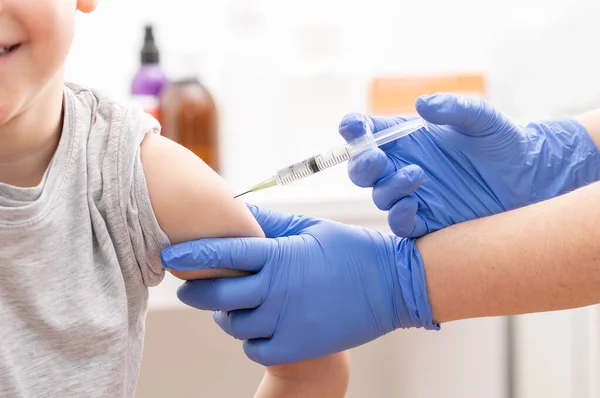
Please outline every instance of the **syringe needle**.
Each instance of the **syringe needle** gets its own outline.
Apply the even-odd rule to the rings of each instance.
[[[251,192],[252,192],[252,190],[248,190],[248,191],[241,193],[235,196],[234,195],[234,199],[235,199],[242,196],[247,194]]]
[[[256,192],[272,187],[277,186],[277,182],[274,176],[260,183],[253,186],[248,190],[235,196],[234,195],[234,199],[247,194],[249,193]]]

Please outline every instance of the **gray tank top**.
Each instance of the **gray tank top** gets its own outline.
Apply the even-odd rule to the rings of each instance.
[[[170,242],[159,226],[152,210],[140,160],[140,144],[146,132],[159,133],[158,123],[137,106],[123,107],[94,91],[67,84],[64,97],[64,126],[58,149],[39,186],[32,188],[20,188],[0,183],[0,397],[87,397],[133,397],[140,366],[149,286],[158,284],[164,276],[158,253]]]

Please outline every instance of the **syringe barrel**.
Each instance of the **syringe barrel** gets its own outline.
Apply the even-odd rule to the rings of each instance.
[[[287,185],[291,183],[310,176],[328,168],[329,168],[346,161],[353,155],[348,149],[350,148],[346,145],[342,145],[310,157],[302,161],[293,164],[285,168],[279,170],[275,175],[278,185]]]
[[[346,161],[369,148],[374,148],[407,135],[423,127],[425,122],[421,119],[413,119],[373,134],[368,128],[366,134],[344,145],[339,146],[310,157],[280,170],[275,175],[275,179],[278,185],[287,185],[304,178],[308,177],[321,171]]]
[[[277,184],[281,186],[290,184],[301,179],[308,177],[316,172],[312,170],[315,169],[314,157],[312,157],[293,164],[285,168],[281,169],[276,172],[275,177]]]

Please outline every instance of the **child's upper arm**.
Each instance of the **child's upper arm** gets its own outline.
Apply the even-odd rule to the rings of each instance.
[[[201,160],[188,150],[169,140],[156,134],[147,134],[141,145],[141,160],[152,207],[160,228],[166,233],[171,243],[175,243],[209,237],[260,237],[264,236],[260,227],[244,204],[233,199],[233,195],[222,179]],[[284,365],[273,368],[274,375],[267,375],[260,387],[256,396],[266,397],[277,396],[344,396],[348,384],[349,364],[347,353],[343,353],[291,366]],[[239,275],[238,271],[224,270],[205,270],[201,271],[172,272],[174,275],[183,279],[195,279]]]
[[[233,194],[221,177],[190,151],[170,140],[157,134],[147,134],[141,145],[141,159],[152,206],[158,223],[173,244],[208,237],[260,237],[264,236],[260,227],[244,204],[233,199]],[[184,279],[194,279],[217,276],[217,271],[195,271],[173,274]],[[218,273],[219,276],[234,275],[231,270]]]

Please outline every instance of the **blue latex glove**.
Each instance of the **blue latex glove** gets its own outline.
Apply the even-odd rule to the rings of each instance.
[[[164,267],[176,270],[224,268],[254,272],[252,276],[224,279],[188,281],[177,291],[180,301],[198,309],[219,311],[213,316],[221,328],[235,338],[244,340],[244,350],[250,359],[267,366],[300,361],[320,357],[364,344],[399,328],[422,327],[436,330],[428,300],[422,261],[413,241],[331,221],[284,214],[249,206],[268,238],[237,238],[207,239],[179,244],[165,249],[161,255]]]
[[[379,209],[388,211],[388,221],[393,232],[400,236],[418,237],[453,224],[513,209],[557,196],[600,179],[600,156],[595,145],[584,128],[576,120],[564,119],[518,126],[484,100],[447,94],[420,97],[416,103],[416,109],[420,116],[429,123],[428,130],[421,130],[381,148],[367,151],[349,161],[349,176],[355,184],[362,187],[373,187],[373,201]],[[347,140],[363,135],[367,125],[375,132],[411,118],[379,118],[350,113],[340,123],[340,133]]]

